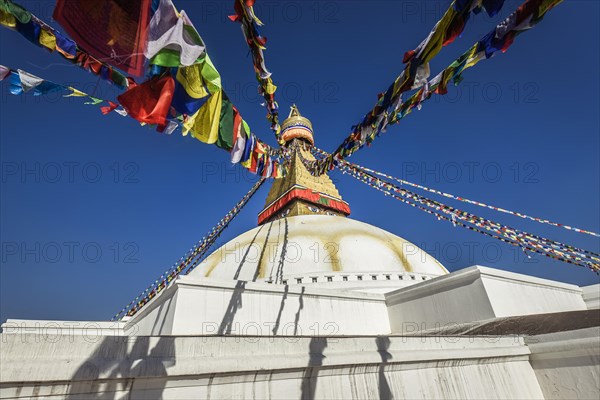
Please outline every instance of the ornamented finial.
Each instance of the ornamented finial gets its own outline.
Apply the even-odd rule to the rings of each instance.
[[[288,118],[293,117],[301,116],[301,115],[296,104],[293,104],[291,107],[290,112]]]
[[[294,104],[291,108],[288,118],[282,122],[281,129],[281,143],[284,144],[289,142],[295,138],[300,138],[304,139],[313,145],[314,145],[312,126],[311,122],[306,118],[301,116],[297,106]]]

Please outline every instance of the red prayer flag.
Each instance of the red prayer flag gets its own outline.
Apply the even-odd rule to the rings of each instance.
[[[414,58],[415,54],[416,54],[415,50],[409,50],[411,51],[408,51],[404,54],[403,61],[401,61],[405,64],[413,58]]]
[[[465,22],[466,22],[465,18],[459,15],[452,22],[448,27],[445,33],[445,37],[443,42],[443,46],[446,46],[454,41],[463,31],[465,26]]]
[[[170,109],[171,104],[175,87],[174,79],[169,75],[162,77],[155,77],[147,81],[128,90],[117,98],[130,116],[140,122],[151,124],[165,125],[167,122],[166,118]]]
[[[104,106],[100,107],[101,111],[103,115],[107,115],[118,107],[118,104],[115,103],[111,101],[108,101],[109,105],[110,106]]]
[[[58,0],[52,16],[78,44],[82,48],[95,57],[131,75],[140,76],[144,74],[144,50],[147,38],[147,32],[151,11],[151,0]]]
[[[234,146],[238,139],[241,133],[242,125],[242,118],[239,112],[235,106],[232,106],[233,110],[234,117],[233,126],[233,138],[232,142]]]
[[[259,153],[255,150],[257,149],[255,148],[251,156],[251,163],[249,168],[248,168],[251,173],[255,174],[257,173],[259,157]]]

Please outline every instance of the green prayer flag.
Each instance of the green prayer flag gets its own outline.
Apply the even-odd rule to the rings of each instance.
[[[19,5],[16,4],[9,0],[0,0],[0,9],[4,11],[9,14],[13,15],[20,23],[25,24],[29,23],[31,19],[31,13]]]
[[[230,151],[233,147],[233,128],[234,118],[233,105],[225,95],[223,95],[222,105],[219,126],[218,138],[215,144],[219,147]]]

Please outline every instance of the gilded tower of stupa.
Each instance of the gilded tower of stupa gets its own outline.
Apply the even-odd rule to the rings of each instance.
[[[284,178],[275,180],[267,198],[265,206],[258,216],[258,223],[262,224],[282,218],[303,215],[315,215],[346,216],[350,215],[350,207],[341,197],[335,185],[326,173],[317,177],[311,175],[302,162],[298,153],[299,151],[305,160],[315,160],[309,148],[314,146],[313,128],[311,121],[301,115],[298,109],[294,104],[287,119],[283,121],[281,135],[282,145],[288,148],[293,147],[297,149],[292,156],[287,174]]]

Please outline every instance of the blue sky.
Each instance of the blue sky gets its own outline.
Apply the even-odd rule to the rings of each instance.
[[[0,318],[63,319],[108,319],[167,269],[225,214],[251,186],[255,178],[229,163],[227,152],[180,135],[164,136],[116,114],[103,116],[98,109],[73,98],[10,96],[5,84],[0,84],[1,227]],[[432,99],[368,147],[353,155],[351,161],[424,185],[505,208],[599,232],[599,46],[599,2],[571,0],[559,5],[534,29],[520,36],[510,50],[465,72],[463,86],[450,88],[448,96]],[[279,89],[277,94],[282,115],[293,102],[314,124],[317,146],[332,151],[373,105],[377,97],[401,71],[404,52],[417,46],[444,12],[450,1],[257,1],[256,11],[266,25],[261,32],[268,37],[267,64]],[[583,285],[598,283],[598,277],[586,269],[535,255],[530,260],[519,250],[436,219],[387,197],[336,171],[331,176],[352,209],[352,218],[381,227],[413,242],[434,255],[451,271],[477,264]],[[252,128],[264,140],[275,145],[256,88],[251,62],[239,26],[227,20],[233,1],[175,1],[195,22],[230,96]],[[0,33],[1,65],[22,69],[58,83],[67,83],[98,97],[113,99],[120,93],[97,78],[30,44],[17,33],[2,29]],[[452,205],[546,237],[598,252],[600,247],[596,238],[449,201]],[[462,36],[444,50],[431,64],[434,75],[520,4],[512,0],[493,20],[482,13],[471,20]],[[263,188],[224,234],[220,243],[256,226],[257,214],[263,207],[268,188]],[[54,1],[23,1],[23,5],[50,22]]]

